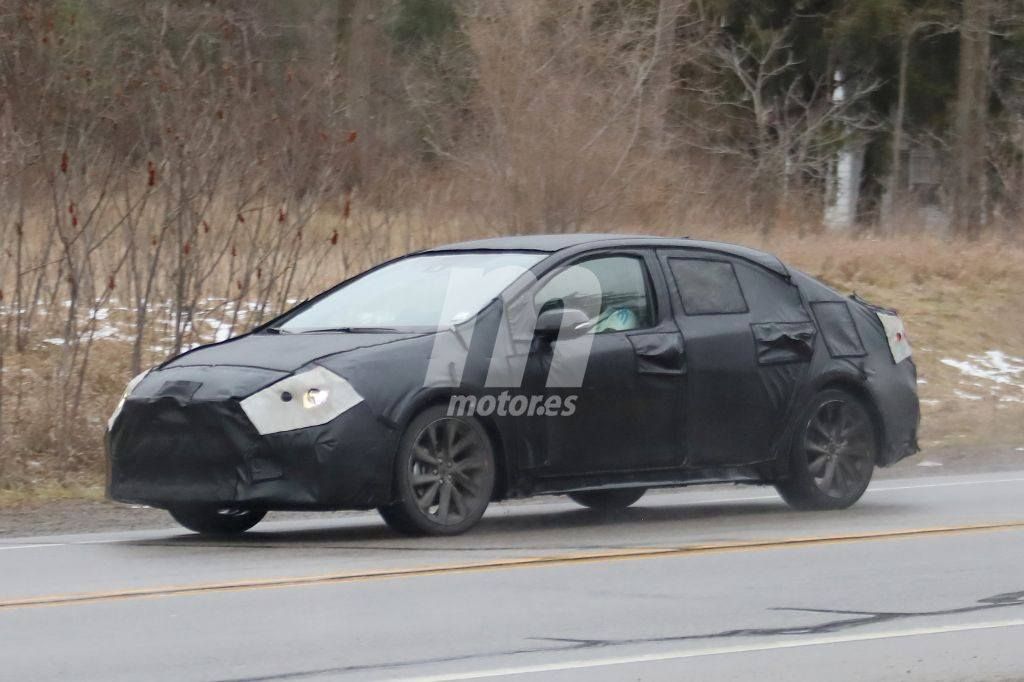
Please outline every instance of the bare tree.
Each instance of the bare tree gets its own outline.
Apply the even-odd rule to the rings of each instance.
[[[650,108],[649,134],[656,149],[660,149],[664,143],[665,130],[670,113],[670,97],[674,83],[673,69],[675,62],[677,24],[688,0],[659,0],[651,60],[651,74],[649,80],[649,88],[653,102]]]
[[[960,57],[955,122],[956,173],[953,190],[953,230],[955,234],[972,240],[979,237],[984,219],[984,196],[985,192],[984,163],[987,145],[989,81],[991,7],[990,0],[964,0],[960,34]]]
[[[883,217],[887,219],[891,216],[894,208],[902,205],[903,177],[903,151],[906,144],[907,97],[908,87],[908,72],[913,42],[920,37],[929,38],[956,30],[955,26],[945,21],[936,19],[933,12],[910,13],[901,24],[899,34],[899,58],[896,106],[893,114],[891,148],[892,167],[883,207]]]
[[[846,140],[877,126],[862,106],[864,99],[878,88],[878,82],[852,83],[834,82],[832,74],[823,75],[810,82],[799,70],[784,31],[770,31],[757,43],[746,43],[724,36],[707,55],[708,66],[718,82],[735,83],[734,91],[722,86],[702,89],[702,99],[709,114],[691,124],[693,143],[714,154],[734,159],[749,174],[748,197],[751,212],[762,233],[768,236],[775,226],[781,210],[795,193],[800,203],[804,202],[809,181],[822,184],[829,165]],[[820,201],[815,210],[820,218]]]

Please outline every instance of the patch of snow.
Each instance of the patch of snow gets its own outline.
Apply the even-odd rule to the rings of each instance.
[[[933,406],[941,404],[942,400],[932,399],[921,399],[919,403],[926,405]]]
[[[983,399],[984,397],[964,392],[958,389],[954,389],[953,393],[957,397],[965,400],[978,401]]]
[[[980,354],[968,354],[964,360],[944,358],[940,361],[947,366],[957,369],[962,375],[961,384],[988,394],[1002,402],[1024,403],[1024,358],[1013,356],[998,350],[990,350]],[[954,394],[961,398],[971,400],[981,399],[974,390],[970,394],[954,389]]]
[[[970,354],[964,362],[949,358],[942,358],[941,363],[956,368],[963,374],[970,377],[985,379],[1000,384],[1007,384],[1019,386],[1024,388],[1024,359],[1007,355],[997,350],[991,350],[981,354]]]
[[[940,467],[944,465],[942,463],[929,460],[924,460],[916,464],[920,467]]]
[[[94,339],[104,339],[117,338],[122,336],[121,331],[115,327],[107,325],[94,330],[96,331],[92,334]]]
[[[64,338],[54,337],[52,338],[44,339],[42,343],[46,343],[54,345],[64,345]]]
[[[916,380],[918,385],[923,385],[928,383],[927,380],[923,379],[924,378],[920,378]]]

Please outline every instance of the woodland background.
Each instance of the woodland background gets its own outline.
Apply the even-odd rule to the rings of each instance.
[[[907,318],[922,375],[926,447],[1018,442],[1024,407],[1024,250],[1024,0],[151,0],[0,0],[0,496],[76,494],[101,482],[104,423],[130,376],[188,347],[237,334],[330,284],[399,252],[464,238],[530,232],[617,231],[709,237],[765,248],[837,286],[900,308]]]

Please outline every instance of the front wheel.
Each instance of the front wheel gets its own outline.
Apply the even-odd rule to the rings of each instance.
[[[402,439],[395,467],[396,502],[377,510],[389,526],[407,535],[455,535],[465,532],[478,522],[489,504],[495,486],[495,459],[490,439],[479,421],[473,418],[448,416],[446,406],[428,409],[412,420]]]
[[[861,401],[845,391],[837,389],[828,389],[818,394],[802,415],[799,428],[795,435],[791,456],[789,477],[775,485],[783,499],[793,508],[807,510],[831,510],[848,508],[863,495],[872,477],[877,448],[875,428],[869,413]]]
[[[204,505],[192,505],[172,508],[167,511],[182,526],[195,532],[206,535],[234,535],[242,533],[250,529],[262,520],[266,514],[266,510],[256,509],[226,508]]]

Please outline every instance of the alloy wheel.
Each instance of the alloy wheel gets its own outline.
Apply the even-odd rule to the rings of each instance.
[[[489,464],[489,449],[477,430],[464,421],[456,418],[442,418],[429,423],[418,435],[413,445],[412,455],[408,460],[410,470],[408,478],[418,509],[433,522],[443,526],[455,526],[474,515],[489,502],[491,470]]]
[[[808,470],[815,484],[820,491],[833,498],[842,498],[863,485],[865,480],[870,479],[873,466],[873,427],[867,414],[858,406],[843,400],[835,399],[822,404],[812,417],[805,432],[804,448],[807,458]]]

